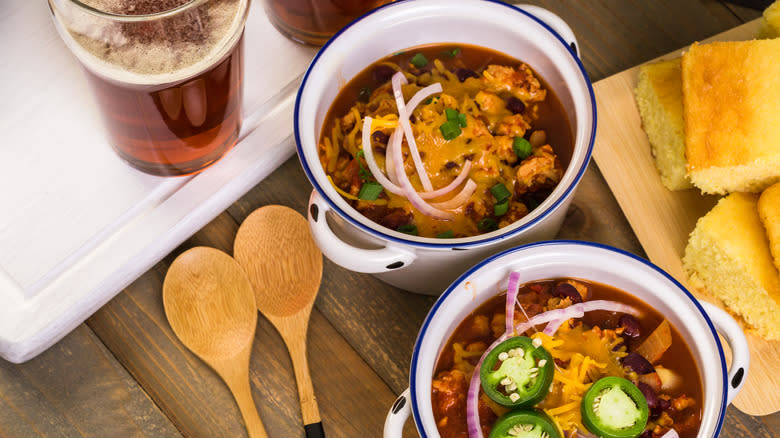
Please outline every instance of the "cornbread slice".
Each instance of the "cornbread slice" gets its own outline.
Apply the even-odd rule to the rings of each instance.
[[[780,39],[740,42],[718,42],[707,44],[694,43],[682,58],[682,79],[687,169],[692,183],[706,193],[759,192],[780,179]]]
[[[771,186],[762,192],[759,198],[758,205],[759,216],[766,231],[770,247],[770,251],[774,259],[775,266],[780,272],[780,183]]]
[[[759,218],[757,209],[758,195],[747,193],[733,193],[721,199],[715,207],[698,221],[694,230],[690,235],[683,259],[683,264],[694,287],[703,289],[720,299],[733,311],[738,314],[763,337],[769,340],[780,340],[780,279],[773,263],[764,229]]]
[[[758,38],[776,38],[780,37],[780,0],[774,2],[763,11],[763,18],[759,32]]]
[[[651,152],[663,184],[670,190],[681,190],[693,187],[686,174],[681,73],[681,62],[679,58],[645,65],[640,68],[635,96],[641,119],[643,128],[651,145]]]

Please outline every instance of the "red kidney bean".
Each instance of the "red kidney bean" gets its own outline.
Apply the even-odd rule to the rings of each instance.
[[[658,405],[659,399],[655,391],[647,384],[643,382],[639,382],[637,386],[640,390],[644,396],[647,402],[650,412],[651,418],[656,418],[660,416],[661,410],[657,409]]]
[[[645,358],[636,352],[632,352],[623,358],[622,362],[623,366],[631,369],[637,373],[641,375],[645,374],[649,374],[655,371],[651,363]]]
[[[638,338],[641,334],[641,330],[639,322],[633,315],[625,314],[620,317],[618,321],[618,325],[623,328],[623,335],[630,338]]]
[[[372,73],[374,80],[380,83],[384,83],[391,80],[392,76],[396,73],[396,70],[389,66],[385,65],[380,65],[375,67]]]
[[[511,111],[513,114],[517,114],[525,112],[525,104],[519,99],[513,96],[512,96],[507,99],[506,105],[507,109]]]
[[[475,78],[479,78],[478,74],[472,70],[464,68],[459,68],[455,70],[455,74],[458,78],[460,82],[464,82],[467,78],[471,77]]]
[[[388,135],[381,131],[375,131],[372,135],[372,139],[375,143],[383,145],[387,145],[389,139]]]
[[[552,295],[561,298],[569,298],[573,304],[580,303],[582,302],[582,298],[576,288],[570,284],[564,282],[556,285]]]

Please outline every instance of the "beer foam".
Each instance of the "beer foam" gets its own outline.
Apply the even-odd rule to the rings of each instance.
[[[137,85],[169,84],[187,79],[204,71],[222,59],[234,46],[241,36],[248,0],[213,0],[172,17],[139,23],[115,21],[83,12],[72,6],[67,10],[62,10],[58,25],[67,30],[63,36],[73,52],[89,70],[107,79]],[[117,14],[128,15],[148,14],[170,9],[186,2],[181,0],[156,1],[142,0],[85,0],[86,4],[97,9]]]

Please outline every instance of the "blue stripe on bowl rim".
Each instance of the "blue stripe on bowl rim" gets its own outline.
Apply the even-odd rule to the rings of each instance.
[[[660,274],[668,280],[690,300],[706,322],[717,346],[721,367],[723,394],[716,426],[712,437],[718,437],[722,428],[727,406],[728,374],[723,348],[716,330],[711,320],[698,301],[685,287],[669,274],[648,260],[621,249],[604,244],[592,242],[573,240],[550,240],[531,243],[512,248],[487,258],[464,273],[451,284],[432,306],[421,327],[415,342],[410,367],[410,393],[412,413],[418,433],[423,438],[429,438],[424,430],[420,417],[420,409],[415,395],[417,391],[416,376],[415,372],[419,359],[419,351],[422,340],[435,314],[444,301],[464,282],[473,274],[494,261],[532,248],[548,246],[573,245],[586,246],[613,252],[637,261]]]
[[[511,238],[531,227],[551,214],[566,199],[570,196],[581,179],[591,160],[595,139],[597,123],[597,112],[594,91],[589,77],[581,61],[566,41],[551,27],[533,15],[514,6],[497,0],[481,0],[508,8],[512,12],[524,15],[535,21],[550,32],[565,48],[575,61],[585,82],[590,98],[590,104],[593,110],[593,119],[591,125],[591,135],[589,139],[585,158],[573,180],[559,198],[538,216],[508,233],[499,234],[483,239],[463,243],[453,242],[448,239],[428,238],[432,240],[448,240],[444,243],[430,242],[424,242],[402,238],[382,231],[384,227],[377,225],[377,229],[367,226],[353,218],[351,214],[345,211],[334,203],[316,180],[310,167],[305,159],[299,131],[299,115],[301,98],[312,70],[334,40],[349,28],[366,17],[384,9],[421,0],[398,0],[375,9],[361,16],[343,28],[324,44],[312,60],[305,73],[297,93],[294,110],[294,132],[297,154],[303,169],[310,182],[332,209],[351,224],[361,230],[375,237],[396,243],[420,248],[441,249],[466,248],[485,245],[495,241]],[[353,214],[361,214],[354,210]]]

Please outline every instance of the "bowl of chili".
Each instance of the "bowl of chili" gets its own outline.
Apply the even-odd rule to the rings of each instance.
[[[309,221],[317,245],[331,261],[350,270],[372,274],[397,287],[418,293],[439,294],[461,272],[485,257],[517,244],[553,238],[560,228],[574,192],[590,160],[596,129],[596,103],[590,81],[578,56],[576,38],[562,19],[539,7],[509,5],[499,1],[463,0],[454,4],[449,0],[406,1],[385,5],[353,22],[321,48],[304,76],[295,104],[294,132],[300,163],[314,188],[309,203]]]
[[[482,261],[457,279],[438,299],[424,321],[415,344],[410,369],[410,388],[397,399],[386,419],[384,437],[401,437],[404,424],[411,415],[421,437],[548,437],[597,436],[615,438],[657,437],[713,438],[719,435],[727,407],[742,387],[749,365],[748,343],[739,325],[726,313],[710,303],[698,301],[681,284],[659,268],[644,259],[609,246],[577,241],[544,241],[513,248]],[[724,337],[733,356],[728,367],[719,335]]]

